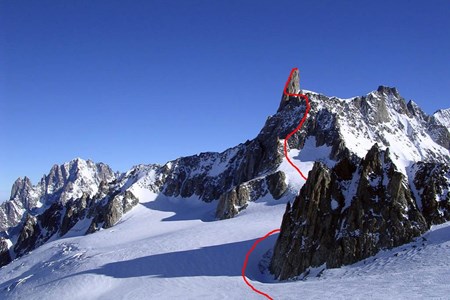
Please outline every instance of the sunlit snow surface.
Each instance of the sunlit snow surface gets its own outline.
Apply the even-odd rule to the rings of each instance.
[[[207,204],[194,199],[175,199],[161,198],[137,185],[131,188],[141,198],[141,203],[123,218],[116,227],[86,236],[77,236],[77,232],[68,233],[75,236],[51,242],[0,269],[0,298],[25,299],[262,299],[245,285],[240,275],[245,255],[255,240],[271,230],[279,227],[287,199],[273,200],[266,198],[250,204],[248,208],[233,219],[211,222],[214,218],[215,203]],[[276,237],[272,236],[258,246],[250,259],[246,274],[258,289],[268,292],[275,299],[316,299],[329,297],[347,299],[365,299],[447,297],[450,293],[450,223],[436,227],[415,242],[378,255],[351,266],[324,271],[319,278],[310,277],[303,281],[275,283],[259,264],[265,252],[273,247]]]

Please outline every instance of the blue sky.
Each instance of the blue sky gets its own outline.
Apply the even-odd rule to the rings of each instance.
[[[76,157],[109,163],[114,170],[125,171],[137,163],[163,163],[171,159],[206,151],[220,151],[256,136],[268,115],[276,113],[283,86],[292,67],[299,67],[301,74],[301,87],[341,98],[366,94],[381,85],[396,86],[406,99],[414,99],[428,113],[449,106],[450,68],[450,38],[449,1],[197,1],[56,1],[0,1],[0,200],[7,199],[12,184],[17,177],[27,175],[35,184],[55,163],[60,164]]]

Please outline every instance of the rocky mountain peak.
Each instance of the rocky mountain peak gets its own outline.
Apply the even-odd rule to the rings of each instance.
[[[390,151],[387,147],[383,152],[377,143],[375,143],[361,162],[361,166],[363,171],[367,174],[374,174],[372,173],[381,174],[383,171],[383,167],[387,165],[394,168],[395,172],[398,169],[392,163],[390,156]]]
[[[399,97],[400,95],[396,87],[390,87],[381,85],[377,88],[377,92],[384,95],[394,95],[395,97]]]
[[[26,209],[28,209],[32,207],[35,203],[34,202],[33,196],[35,193],[34,188],[29,178],[25,176],[23,179],[20,177],[15,181],[12,187],[11,192],[10,199],[13,200],[17,201],[22,206]]]
[[[25,176],[24,178],[20,177],[14,182],[13,186],[12,186],[10,199],[20,198],[20,195],[25,192],[30,190],[32,188],[32,184],[29,178]]]
[[[69,170],[69,172],[73,174],[84,170],[90,169],[94,169],[96,168],[96,164],[90,160],[85,160],[80,158],[76,158],[72,160],[59,166],[60,170],[62,167],[62,169]]]
[[[410,113],[407,107],[407,104],[405,100],[400,94],[396,88],[394,87],[379,86],[376,92],[369,93],[368,100],[379,109],[381,105],[385,107],[384,111],[380,111],[380,113],[390,112],[397,113],[408,116],[410,116]],[[386,122],[391,116],[387,115]]]
[[[299,75],[299,71],[300,70],[296,69],[292,72],[292,75],[286,89],[286,93],[291,94],[295,94],[299,93],[300,89],[300,85],[299,80],[300,80]],[[284,93],[283,94],[284,96]]]
[[[49,174],[44,178],[44,186],[45,194],[49,196],[47,200],[55,201],[55,197],[64,203],[71,198],[80,198],[84,192],[91,196],[95,194],[97,191],[101,181],[109,182],[115,179],[116,175],[110,167],[102,163],[95,163],[89,160],[84,160],[80,158],[77,158],[69,162],[61,165],[56,165],[51,169]]]
[[[420,108],[418,104],[411,100],[407,103],[408,112],[409,111],[412,117],[416,117],[418,119],[423,122],[425,122],[429,121],[429,116]]]

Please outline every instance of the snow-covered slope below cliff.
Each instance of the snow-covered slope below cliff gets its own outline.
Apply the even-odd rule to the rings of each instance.
[[[141,203],[123,218],[121,222],[113,228],[86,236],[76,236],[60,239],[46,244],[27,255],[2,268],[0,274],[0,299],[131,299],[262,299],[241,280],[241,269],[245,255],[257,238],[278,227],[284,210],[286,199],[276,201],[265,198],[251,205],[234,219],[212,222],[214,215],[214,205],[201,202],[195,199],[183,200],[159,198],[147,190],[135,187],[135,193],[141,197]],[[246,275],[257,288],[268,293],[275,299],[322,298],[328,297],[385,299],[390,298],[403,299],[410,298],[447,297],[450,292],[448,282],[450,278],[450,223],[435,227],[416,242],[382,253],[356,264],[338,269],[324,271],[319,278],[312,276],[305,281],[274,283],[268,275],[261,275],[258,263],[266,251],[272,247],[277,236],[272,236],[257,247],[250,259]],[[312,270],[312,274],[316,274],[322,270]]]

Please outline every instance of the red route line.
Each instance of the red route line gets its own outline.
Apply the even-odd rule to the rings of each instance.
[[[287,88],[293,73],[296,69],[298,72],[298,68],[293,68],[291,71],[283,91],[286,96],[299,97],[303,98],[306,103],[306,110],[303,117],[298,125],[292,132],[288,134],[284,141],[284,154],[289,163],[295,168],[304,180],[308,180],[307,179],[297,166],[293,164],[288,155],[287,147],[287,143],[290,137],[300,130],[304,123],[306,119],[309,112],[310,108],[309,100],[307,96],[303,94],[295,94],[287,93]],[[271,235],[275,233],[280,232],[280,229],[274,229],[268,233],[264,236],[255,241],[251,248],[247,253],[244,262],[242,270],[242,277],[245,283],[255,292],[264,296],[270,300],[274,300],[269,295],[255,288],[247,279],[245,275],[245,271],[247,266],[250,255],[254,250],[259,243],[267,238]]]
[[[291,72],[285,85],[284,92],[286,96],[300,97],[304,99],[306,103],[306,109],[305,113],[298,126],[290,133],[287,136],[284,140],[284,154],[286,158],[293,168],[295,168],[303,179],[304,179],[306,182],[307,178],[301,171],[291,160],[289,157],[287,149],[288,144],[287,144],[290,137],[299,131],[303,125],[306,119],[310,109],[309,99],[308,99],[307,95],[301,94],[295,94],[287,93],[287,87],[291,79],[293,73],[296,69],[298,72],[298,68],[292,68]]]
[[[249,257],[250,255],[259,243],[271,235],[275,233],[280,232],[280,229],[274,229],[268,233],[263,237],[262,237],[255,241],[250,250],[247,252],[242,270],[242,275],[243,279],[248,286],[255,292],[264,296],[268,299],[273,300],[269,295],[255,288],[247,279],[245,275],[245,271],[248,263]]]

